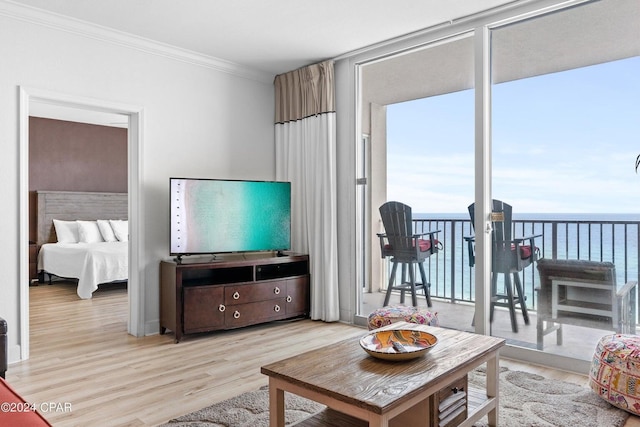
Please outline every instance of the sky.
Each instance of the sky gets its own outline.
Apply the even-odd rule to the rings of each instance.
[[[512,205],[516,213],[638,213],[640,218],[640,174],[635,173],[635,159],[640,153],[640,56],[612,62],[494,85],[492,91],[492,196]],[[474,94],[472,89],[418,100],[389,105],[387,109],[388,179],[388,200],[396,200],[411,205],[414,213],[465,213],[474,199]]]

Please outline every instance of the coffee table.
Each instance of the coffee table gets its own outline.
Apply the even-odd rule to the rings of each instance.
[[[270,427],[284,427],[284,391],[301,396],[326,405],[329,409],[301,422],[297,426],[400,426],[430,426],[430,397],[452,383],[463,378],[475,368],[485,363],[487,375],[486,390],[468,390],[468,405],[467,418],[459,425],[470,426],[484,415],[488,415],[489,425],[498,426],[499,349],[506,343],[504,339],[441,328],[399,322],[379,329],[418,329],[435,335],[439,342],[423,357],[407,361],[393,361],[381,360],[368,355],[360,346],[358,339],[349,339],[263,366],[260,371],[269,377],[269,395]]]

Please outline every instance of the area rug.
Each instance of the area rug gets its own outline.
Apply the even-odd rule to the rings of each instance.
[[[264,386],[258,390],[245,393],[227,400],[212,405],[192,413],[171,420],[159,427],[269,427],[269,400],[268,387]],[[326,406],[286,392],[285,397],[285,424],[289,425],[306,418],[322,410]]]
[[[520,371],[511,371],[502,367],[500,375],[500,404],[499,413],[500,427],[604,427],[622,427],[630,414],[606,403],[587,387],[567,382],[548,379],[538,375]],[[169,421],[160,427],[267,427],[269,422],[268,405],[268,388],[264,387],[259,390],[246,393]],[[286,392],[285,403],[286,425],[290,425],[322,410],[324,406]],[[478,387],[484,387],[486,376],[483,369],[479,369],[469,374],[469,383]],[[486,418],[473,425],[477,427],[487,427]]]
[[[549,379],[539,375],[520,371],[511,371],[503,367],[500,374],[499,427],[578,427],[622,427],[629,416],[627,412],[617,408],[607,403],[588,387],[567,382]],[[485,369],[478,369],[469,374],[469,383],[483,389],[486,379]],[[475,427],[484,427],[488,425],[486,418],[474,424]]]

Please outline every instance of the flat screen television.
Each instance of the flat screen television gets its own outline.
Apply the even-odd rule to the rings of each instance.
[[[170,253],[179,259],[184,255],[227,253],[231,252],[282,251],[291,249],[291,182],[179,178],[170,178]]]

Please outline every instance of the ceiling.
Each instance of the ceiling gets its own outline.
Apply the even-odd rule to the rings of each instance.
[[[133,35],[272,74],[280,74],[309,64],[336,57],[352,51],[509,3],[515,0],[323,0],[318,1],[300,0],[185,0],[8,0],[7,2],[32,7]]]

